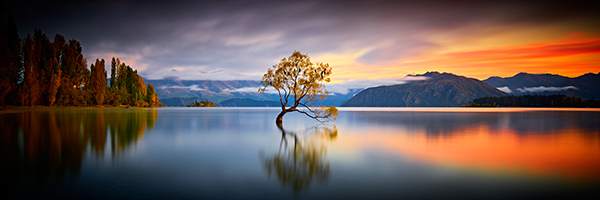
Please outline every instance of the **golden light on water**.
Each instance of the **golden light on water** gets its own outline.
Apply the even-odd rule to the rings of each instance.
[[[354,137],[360,135],[349,130],[343,130],[346,136],[339,138],[340,144],[349,149],[380,148],[403,157],[420,162],[443,166],[455,166],[465,168],[476,168],[494,173],[524,173],[533,175],[556,176],[574,180],[600,179],[600,133],[587,133],[577,128],[569,128],[556,131],[541,133],[530,132],[523,134],[509,128],[493,129],[486,125],[477,125],[462,128],[446,134],[432,135],[422,131],[413,131],[399,132],[395,130],[377,130],[378,134],[371,134],[367,137]]]
[[[361,152],[367,149],[377,149],[413,161],[443,167],[449,166],[470,171],[481,171],[492,174],[504,174],[509,173],[524,174],[534,177],[557,177],[575,181],[600,180],[600,129],[585,126],[599,109],[579,108],[421,108],[340,108],[340,111],[352,112],[356,113],[351,120],[367,120],[371,123],[377,123],[377,126],[367,126],[357,125],[353,128],[339,130],[343,134],[338,137],[339,142],[334,144],[340,153],[347,152]]]

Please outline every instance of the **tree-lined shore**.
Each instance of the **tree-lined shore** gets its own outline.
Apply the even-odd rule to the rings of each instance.
[[[39,29],[35,29],[33,35],[28,34],[26,38],[20,38],[14,18],[10,15],[5,21],[4,16],[0,16],[0,106],[72,106],[123,105],[141,107],[153,107],[162,106],[152,84],[146,85],[140,75],[128,65],[113,57],[111,61],[111,76],[108,80],[104,59],[97,58],[88,68],[87,61],[82,54],[81,43],[75,39],[66,40],[64,36],[56,34],[52,40]]]
[[[531,95],[515,96],[491,97],[483,97],[475,99],[467,105],[463,105],[463,107],[565,107],[596,108],[600,107],[600,100],[593,99],[583,100],[579,97],[570,97],[563,95],[553,94],[555,95]]]

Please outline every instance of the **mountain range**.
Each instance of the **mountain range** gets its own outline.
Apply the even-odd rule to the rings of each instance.
[[[254,80],[182,80],[175,78],[165,78],[163,79],[149,80],[145,81],[153,85],[158,95],[160,101],[166,106],[185,106],[197,101],[203,101],[207,100],[221,106],[233,106],[237,107],[244,106],[272,106],[275,102],[279,103],[279,96],[275,93],[258,93],[258,87],[260,87],[260,81]],[[349,89],[348,93],[344,94],[338,93],[331,93],[324,99],[316,102],[316,105],[339,106],[354,95],[363,90],[361,89]]]
[[[434,106],[455,106],[466,105],[475,98],[491,96],[538,94],[546,95],[555,94],[563,94],[569,96],[576,96],[585,99],[600,97],[600,73],[596,74],[590,73],[574,78],[549,74],[537,74],[519,73],[514,76],[502,78],[494,76],[482,81],[475,79],[449,73],[428,72],[420,75],[412,75],[416,81],[412,81],[402,84],[350,89],[348,93],[344,94],[337,93],[328,95],[324,100],[319,101],[317,105],[324,105],[362,107],[376,106],[381,107]],[[267,107],[278,106],[279,96],[274,93],[257,93],[261,81],[253,80],[182,80],[175,78],[167,78],[157,80],[149,80],[145,82],[153,84],[161,102],[167,106],[185,106],[197,101],[210,101],[220,106],[254,107],[258,106]]]
[[[450,73],[428,72],[424,74],[413,77],[421,77],[419,81],[414,81],[402,84],[369,88],[359,93],[341,105],[347,107],[444,107],[466,105],[472,100],[479,97],[494,96],[505,96],[507,94],[484,82],[476,79],[455,75]]]
[[[572,96],[580,97],[584,99],[596,98],[600,98],[600,73],[596,74],[590,73],[582,75],[578,77],[571,78],[563,76],[551,74],[537,74],[520,73],[513,76],[504,78],[493,76],[483,81],[507,93],[513,95],[542,94],[540,95],[561,94]]]
[[[278,101],[258,100],[251,99],[245,98],[233,98],[219,103],[219,106],[228,107],[281,107],[281,103]]]

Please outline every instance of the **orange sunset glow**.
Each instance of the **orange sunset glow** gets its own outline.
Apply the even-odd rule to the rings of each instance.
[[[555,41],[506,46],[501,45],[487,48],[465,50],[460,48],[460,43],[412,57],[404,58],[392,64],[381,66],[370,66],[351,61],[360,56],[361,51],[354,54],[323,56],[318,59],[329,60],[331,65],[340,67],[335,68],[337,78],[351,80],[364,78],[367,73],[369,79],[386,78],[401,78],[408,74],[420,74],[430,71],[437,71],[453,73],[483,80],[492,76],[509,77],[521,72],[540,74],[544,73],[557,74],[570,77],[576,77],[586,73],[600,73],[600,38],[568,40],[559,39]],[[457,49],[455,50],[445,51],[445,49]],[[566,37],[572,39],[574,37]]]
[[[429,163],[444,166],[454,166],[462,168],[480,169],[481,171],[495,173],[525,173],[535,175],[546,175],[562,177],[574,180],[586,180],[600,177],[600,133],[581,134],[582,130],[572,129],[566,129],[540,134],[520,134],[508,128],[497,130],[491,130],[486,124],[461,128],[450,134],[432,136],[420,131],[402,133],[394,132],[385,132],[365,138],[356,138],[351,134],[345,137],[339,136],[340,143],[347,148],[352,149],[375,148],[382,148],[389,152],[420,162]]]

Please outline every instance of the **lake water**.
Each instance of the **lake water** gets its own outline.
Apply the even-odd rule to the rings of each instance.
[[[300,114],[291,113],[285,116],[283,129],[279,129],[274,122],[279,110],[262,108],[159,108],[155,109],[84,109],[0,114],[0,132],[2,196],[13,198],[46,199],[51,198],[104,199],[377,199],[526,199],[549,198],[571,199],[600,197],[600,110],[584,109],[457,108],[341,108],[337,120],[330,123],[320,124]]]

